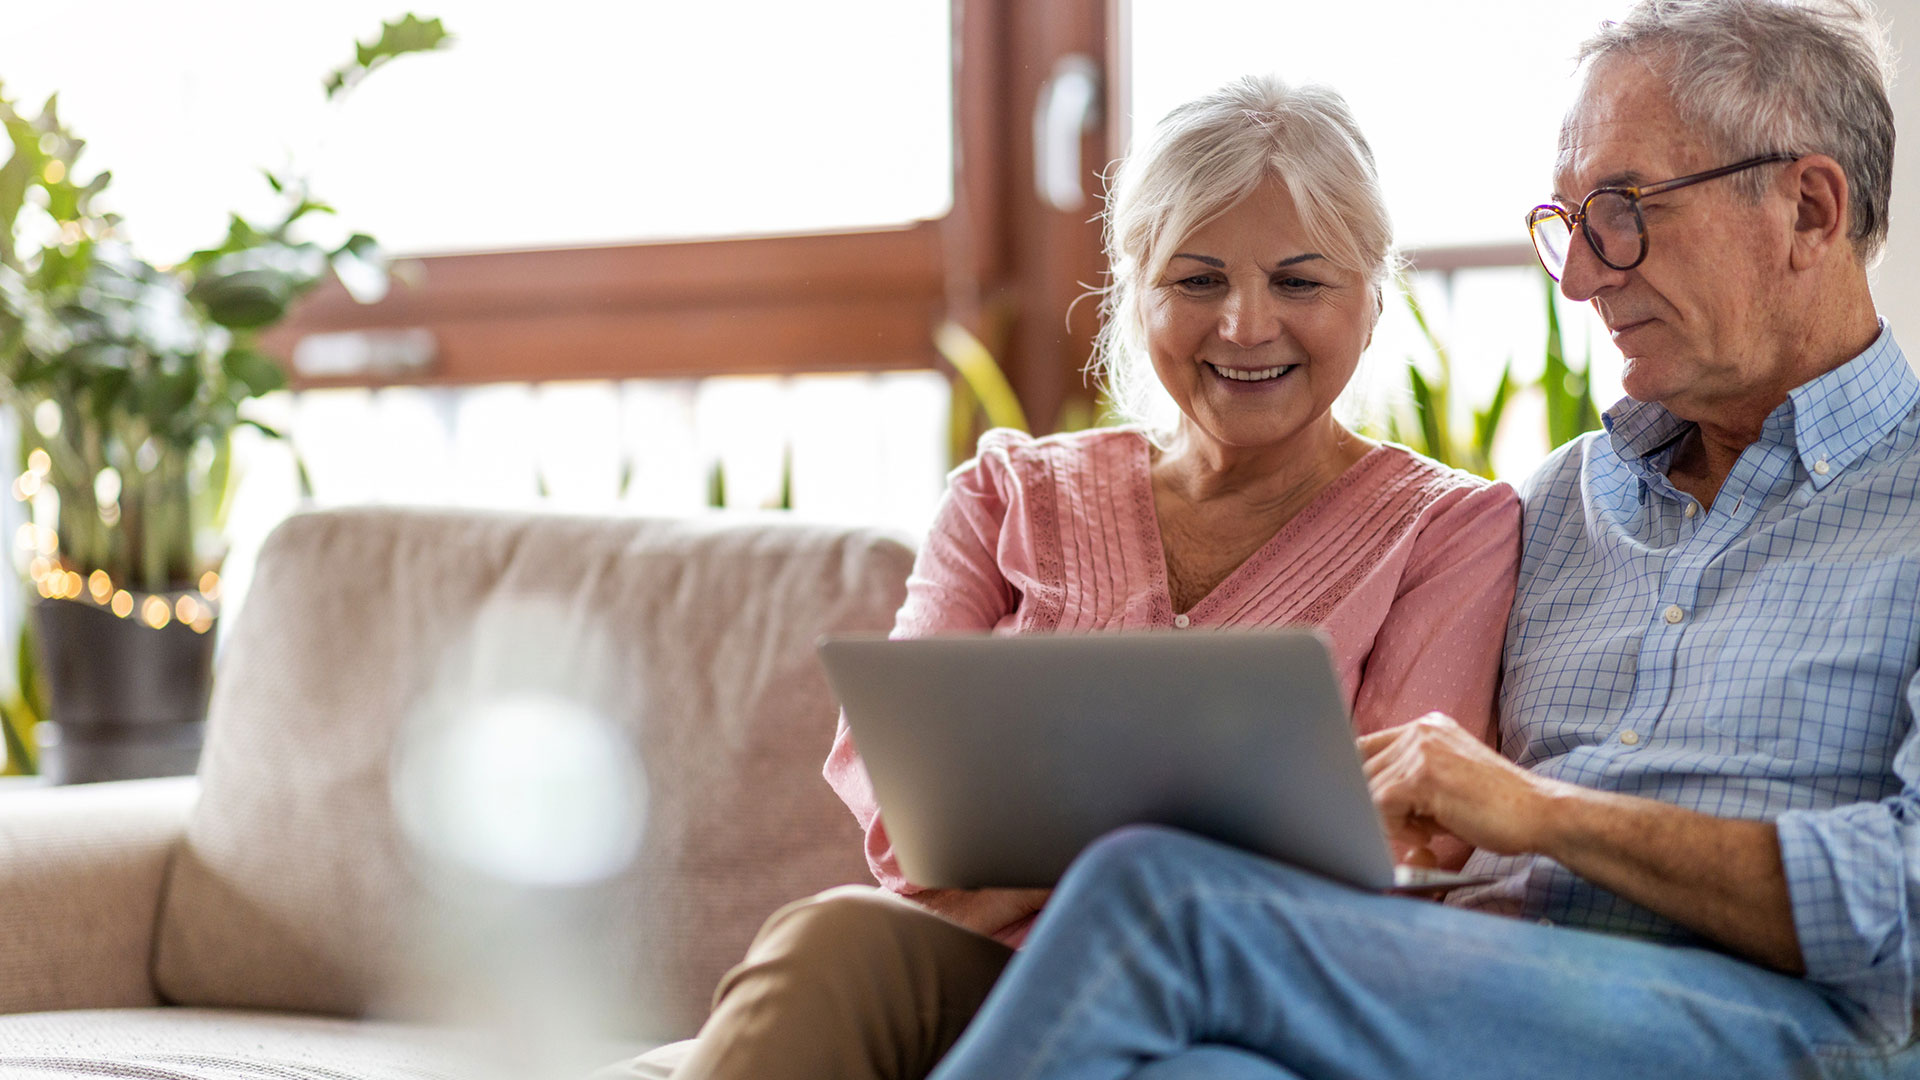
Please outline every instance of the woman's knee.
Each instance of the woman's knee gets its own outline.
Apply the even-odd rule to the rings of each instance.
[[[849,950],[878,945],[900,933],[900,925],[935,916],[884,890],[863,886],[842,886],[787,904],[766,919],[748,956],[774,949],[786,952],[819,952],[838,956]]]
[[[767,920],[738,971],[776,966],[800,973],[803,978],[816,982],[842,977],[866,981],[880,970],[910,978],[925,977],[937,968],[967,971],[989,968],[996,972],[1011,952],[1003,945],[963,928],[898,895],[878,889],[858,886],[838,888],[785,906]]]

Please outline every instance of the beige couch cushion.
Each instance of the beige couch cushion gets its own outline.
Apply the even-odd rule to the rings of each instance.
[[[190,777],[39,788],[10,784],[0,794],[0,954],[0,1013],[156,1005],[150,967],[158,902],[168,861],[179,839],[198,789]]]
[[[696,1029],[718,976],[740,956],[760,921],[782,902],[838,883],[868,880],[857,827],[819,775],[837,712],[813,655],[821,632],[886,629],[902,597],[912,555],[901,542],[875,533],[781,523],[625,521],[370,510],[306,515],[284,524],[269,541],[219,667],[201,770],[202,794],[164,893],[154,969],[161,995],[174,1003],[358,1015],[383,1010],[421,962],[421,931],[436,926],[435,897],[396,822],[389,782],[396,731],[446,675],[470,628],[526,602],[562,613],[558,626],[603,628],[600,699],[643,756],[650,799],[640,856],[590,903],[568,892],[568,930],[623,970],[637,1001],[628,1034],[665,1039]]]
[[[489,1033],[247,1011],[164,1008],[64,1011],[0,1016],[0,1075],[10,1080],[526,1080],[527,1071],[515,1072]],[[580,1075],[597,1063],[635,1051],[635,1046],[572,1046],[550,1075]]]

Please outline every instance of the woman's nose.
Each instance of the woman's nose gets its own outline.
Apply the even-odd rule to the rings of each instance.
[[[1278,335],[1279,327],[1278,307],[1262,282],[1261,287],[1236,287],[1230,290],[1220,316],[1219,334],[1224,341],[1243,347],[1251,347],[1266,343]]]

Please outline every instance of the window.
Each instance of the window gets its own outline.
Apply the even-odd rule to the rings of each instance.
[[[943,217],[951,203],[952,89],[948,0],[837,0],[808,4],[737,0],[692,4],[550,0],[534,7],[497,0],[448,0],[410,5],[388,0],[339,0],[326,4],[264,4],[221,0],[97,0],[26,7],[10,12],[0,63],[10,93],[32,104],[59,90],[63,115],[91,145],[86,162],[115,172],[110,201],[147,257],[170,262],[224,234],[227,211],[267,203],[259,168],[310,170],[316,193],[340,209],[340,223],[377,235],[393,251],[421,254],[564,247],[674,238],[784,234],[898,225]],[[386,21],[408,8],[445,19],[456,47],[395,63],[331,106],[321,95],[322,79]],[[49,48],[78,34],[85,47]]]

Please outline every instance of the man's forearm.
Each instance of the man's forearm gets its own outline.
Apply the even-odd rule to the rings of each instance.
[[[1689,928],[1754,961],[1791,975],[1805,973],[1775,828],[1770,823],[1718,818],[1647,799],[1606,793],[1567,784],[1554,784],[1545,797],[1538,851],[1594,883]]]

